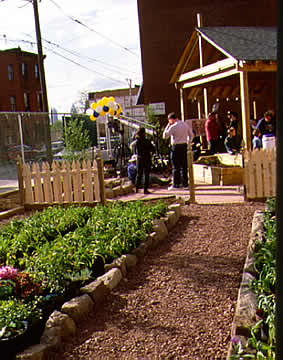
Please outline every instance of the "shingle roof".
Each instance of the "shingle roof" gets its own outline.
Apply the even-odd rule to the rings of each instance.
[[[216,44],[232,56],[238,60],[277,60],[277,32],[275,27],[222,27],[205,27],[197,28],[197,31],[205,35]]]

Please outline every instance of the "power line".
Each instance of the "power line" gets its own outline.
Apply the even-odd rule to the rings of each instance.
[[[63,58],[68,61],[80,67],[85,69],[102,77],[107,78],[115,82],[122,84],[124,84],[124,82],[122,81],[103,74],[97,71],[91,69],[69,58],[65,56],[46,46],[44,46],[44,48],[58,56]],[[25,40],[21,40],[17,39],[15,40],[9,39],[5,36],[2,35],[3,39],[6,40],[19,43],[20,42],[27,43],[31,45],[36,45],[36,42],[29,41]],[[1,0],[3,1],[5,0]]]
[[[115,82],[123,83],[124,84],[122,81],[108,76],[100,73],[85,66],[75,61],[68,58],[52,49],[48,49],[47,47],[48,50],[70,62],[78,66],[94,73],[102,77],[107,78]]]
[[[83,59],[84,58],[91,61],[100,63],[102,65],[107,67],[107,66],[111,68],[111,67],[117,71],[116,69],[118,69],[124,71],[124,75],[125,73],[128,74],[129,72],[129,71],[118,66],[110,64],[100,60],[84,55],[73,50],[68,49],[64,47],[49,40],[42,38],[43,40],[51,45],[55,46],[71,54]],[[138,73],[131,72],[131,73],[136,74]],[[25,34],[29,36],[31,35],[27,34]],[[123,75],[122,73],[119,74]]]
[[[62,8],[62,7],[57,4],[54,0],[50,0],[50,2],[51,2],[67,17],[78,24],[82,26],[95,33],[101,37],[112,43],[135,56],[138,57],[138,55],[134,52],[132,51],[128,48],[111,39],[95,30],[72,16],[67,14]]]

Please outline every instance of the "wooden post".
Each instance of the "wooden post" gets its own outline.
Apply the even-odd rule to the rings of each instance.
[[[241,102],[243,133],[243,138],[245,146],[245,149],[249,151],[251,150],[251,140],[250,111],[249,96],[248,77],[248,73],[244,71],[240,71],[240,88]]]
[[[180,104],[181,118],[183,122],[185,118],[184,109],[184,92],[183,88],[181,88],[179,89],[180,95]]]
[[[255,120],[257,116],[256,104],[256,100],[253,100],[253,114]]]
[[[195,203],[196,202],[195,195],[195,186],[194,181],[193,162],[193,157],[191,145],[190,141],[188,141],[187,147],[187,157],[188,167],[189,179],[190,197],[190,201],[191,203]]]
[[[207,89],[205,88],[203,89],[204,103],[204,110],[205,116],[207,119],[208,113],[208,102]],[[203,66],[203,60],[202,43],[202,39],[200,34],[198,35],[199,45],[199,52],[200,64],[200,68],[204,67]],[[197,25],[199,28],[202,27],[202,21],[201,14],[199,13],[197,13]]]
[[[188,175],[189,180],[190,196],[190,202],[195,203],[195,187],[194,183],[193,164],[193,157],[192,152],[191,145],[190,141],[193,139],[189,139],[191,140],[187,142],[187,155]],[[181,120],[184,121],[185,121],[184,109],[184,97],[183,90],[184,89],[180,88],[180,94],[181,114]]]
[[[102,204],[105,204],[105,192],[104,175],[104,169],[103,162],[102,158],[98,158],[96,159],[98,171],[99,184],[100,200]]]
[[[18,156],[17,159],[17,168],[18,182],[20,197],[20,202],[21,206],[24,206],[24,194],[23,177],[23,173],[22,160],[20,156]]]

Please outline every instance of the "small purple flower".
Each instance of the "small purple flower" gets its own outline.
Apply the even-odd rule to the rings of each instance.
[[[3,266],[1,267],[0,268],[0,279],[3,280],[9,279],[13,279],[17,276],[18,272],[18,270],[17,269],[10,266]]]
[[[241,343],[241,339],[240,336],[233,336],[231,339],[231,341],[233,345],[237,345]]]

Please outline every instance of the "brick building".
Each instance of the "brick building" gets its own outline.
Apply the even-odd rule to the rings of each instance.
[[[45,114],[38,114],[42,109],[42,101],[40,81],[39,77],[38,58],[37,54],[24,51],[19,47],[0,51],[0,159],[7,159],[13,148],[20,149],[17,147],[21,142],[18,119],[18,115],[14,112],[24,112],[21,116],[23,139],[24,144],[34,148],[38,148],[46,142],[45,126],[47,123]]]
[[[179,0],[176,2],[169,0],[138,0],[138,6],[140,33],[143,75],[143,87],[139,98],[138,103],[148,104],[152,103],[165,102],[167,112],[175,111],[180,115],[180,106],[178,93],[173,84],[169,84],[170,79],[173,74],[183,52],[186,44],[197,26],[197,13],[201,14],[203,22],[203,26],[276,26],[277,22],[276,0],[236,0],[228,2],[224,2],[219,0]]]
[[[22,51],[20,47],[17,48],[0,51],[0,111],[18,111],[31,112],[42,111],[42,103],[40,82],[39,78],[38,59],[37,54],[23,51]]]

